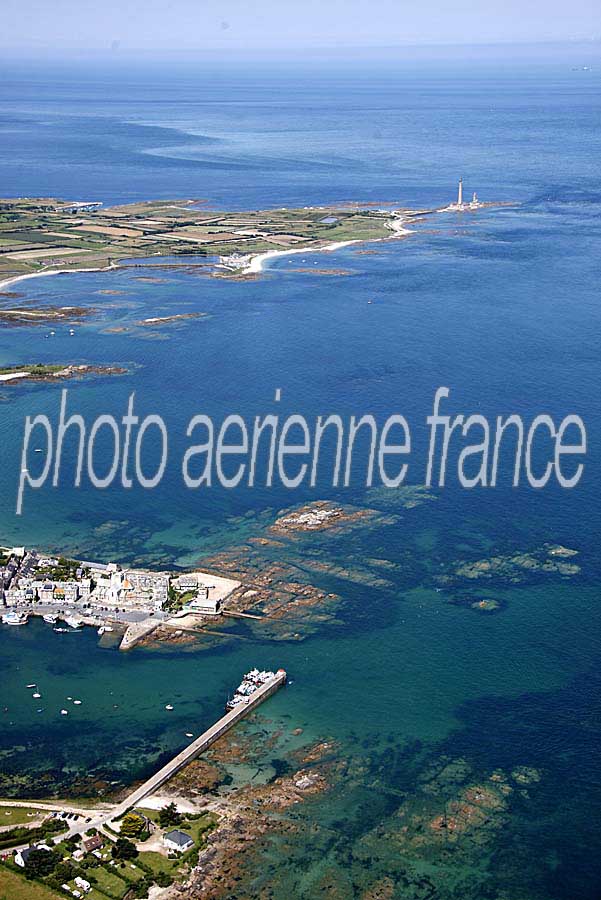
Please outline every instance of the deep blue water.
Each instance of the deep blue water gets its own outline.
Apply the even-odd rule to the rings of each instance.
[[[511,489],[506,476],[496,490],[461,491],[451,484],[434,503],[402,512],[401,523],[334,541],[323,552],[340,563],[378,557],[401,566],[392,588],[368,589],[350,581],[323,579],[346,600],[338,621],[301,644],[260,641],[196,655],[135,653],[125,661],[84,638],[65,671],[50,634],[36,625],[24,636],[0,632],[12,722],[2,733],[3,749],[38,742],[64,780],[66,733],[70,765],[89,770],[112,765],[119,778],[133,776],[181,741],[182,728],[165,725],[162,706],[174,676],[199,679],[182,693],[185,713],[210,720],[230,677],[257,658],[292,670],[295,686],[273,708],[316,735],[333,735],[346,752],[364,754],[367,775],[347,795],[356,800],[376,776],[391,805],[350,824],[353,811],[326,800],[314,815],[340,836],[335,848],[324,839],[330,864],[343,867],[370,829],[388,821],[399,790],[411,792],[416,762],[400,752],[415,740],[429,757],[467,757],[479,777],[497,767],[534,766],[544,773],[529,806],[512,805],[508,826],[483,855],[481,878],[455,896],[496,896],[499,889],[548,898],[599,897],[601,774],[595,752],[601,722],[597,614],[599,567],[599,270],[601,227],[599,74],[557,66],[507,68],[419,65],[411,68],[298,72],[62,72],[7,73],[0,88],[0,179],[6,195],[51,195],[116,203],[138,198],[193,196],[227,208],[305,205],[348,199],[389,201],[420,207],[450,200],[458,175],[484,199],[517,201],[515,206],[425,220],[407,241],[373,245],[374,255],[358,255],[352,246],[334,254],[281,258],[259,281],[236,283],[169,271],[156,284],[138,280],[141,269],[23,281],[24,302],[95,306],[100,312],[70,335],[67,328],[0,331],[0,363],[69,360],[127,365],[128,376],[70,385],[69,408],[91,419],[100,413],[123,415],[132,390],[140,413],[160,413],[170,427],[170,457],[165,479],[155,491],[74,489],[67,483],[26,495],[24,516],[14,516],[24,416],[44,412],[56,418],[61,391],[54,385],[4,387],[1,409],[0,536],[3,540],[161,565],[190,563],[203,554],[241,543],[283,506],[334,494],[323,479],[316,491],[255,488],[196,492],[183,489],[180,470],[187,421],[196,413],[257,415],[274,411],[274,389],[282,388],[281,413],[407,415],[415,437],[409,480],[423,482],[426,441],[425,420],[438,385],[451,387],[451,410],[464,413],[583,416],[589,443],[584,478],[574,491]],[[458,560],[533,549],[555,541],[579,550],[579,577],[480,585],[505,603],[500,612],[487,618],[446,602],[431,590],[433,574]],[[74,724],[40,720],[17,700],[21,682],[44,677],[56,695],[80,672],[89,653],[90,671],[77,686],[90,691],[83,733]],[[108,688],[122,692],[147,743],[136,764],[122,718],[105,707]],[[155,334],[132,325],[141,318],[193,311],[209,314]],[[313,847],[277,881],[281,897],[298,888],[308,853],[317,872],[323,849]],[[390,733],[400,755],[398,766],[384,766],[372,746]],[[353,275],[318,277],[293,271],[315,263],[351,270]],[[33,757],[13,752],[10,772],[25,772]],[[372,503],[357,484],[342,499]],[[378,873],[396,872],[390,855],[378,863]],[[144,687],[152,666],[157,704]],[[66,447],[67,476],[74,449]]]

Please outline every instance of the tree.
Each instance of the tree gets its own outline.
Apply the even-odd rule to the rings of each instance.
[[[123,837],[119,837],[113,846],[112,845],[111,853],[114,859],[121,859],[123,860],[136,858],[138,855],[138,851],[134,843]]]
[[[159,823],[162,828],[181,825],[182,817],[173,801],[159,811]]]
[[[61,860],[61,855],[55,850],[33,849],[26,860],[25,868],[25,872],[28,878],[42,877],[50,875]]]
[[[149,891],[153,884],[153,879],[146,876],[133,886],[132,891],[133,897],[143,900],[149,896]]]
[[[129,838],[138,838],[146,829],[146,821],[142,816],[134,812],[129,812],[124,817],[121,823],[120,834]]]
[[[75,869],[72,863],[68,860],[62,860],[56,867],[54,871],[54,875],[60,882],[60,884],[64,883],[75,877]]]

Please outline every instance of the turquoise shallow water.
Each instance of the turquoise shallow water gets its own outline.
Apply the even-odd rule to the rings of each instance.
[[[332,738],[349,768],[331,793],[295,812],[299,836],[262,854],[252,884],[279,897],[328,895],[324,883],[337,878],[343,896],[358,896],[376,880],[391,877],[401,898],[428,896],[416,875],[430,878],[440,897],[598,898],[601,776],[596,755],[600,720],[598,605],[599,275],[598,78],[551,67],[529,71],[393,71],[384,78],[345,72],[319,79],[289,75],[287,100],[260,77],[225,80],[130,78],[116,92],[85,75],[78,85],[52,74],[43,89],[15,77],[2,85],[0,168],[16,193],[99,194],[106,201],[190,193],[240,207],[313,203],[352,197],[440,203],[450,195],[457,171],[486,198],[516,199],[520,206],[426,221],[408,241],[372,245],[373,256],[347,248],[330,257],[307,254],[306,264],[348,269],[353,275],[321,277],[298,274],[299,258],[281,259],[257,282],[225,283],[190,274],[157,272],[154,284],[139,280],[139,269],[24,281],[22,302],[94,306],[99,312],[69,335],[67,328],[0,331],[0,363],[68,360],[126,365],[126,377],[70,384],[69,403],[90,419],[102,412],[122,415],[132,390],[141,413],[160,412],[170,428],[170,457],[165,479],[155,491],[48,488],[26,496],[24,516],[14,517],[24,415],[57,414],[61,391],[54,385],[3,387],[1,409],[0,533],[6,542],[34,544],[94,557],[163,566],[190,564],[203,555],[239,545],[265,528],[277,510],[305,500],[339,496],[323,481],[316,490],[184,490],[179,469],[187,422],[194,413],[254,415],[272,411],[275,387],[283,388],[282,412],[406,414],[415,435],[411,482],[422,482],[427,415],[436,386],[449,384],[457,412],[581,414],[588,427],[589,451],[584,480],[573,492],[512,490],[505,480],[496,491],[447,490],[413,510],[355,487],[341,498],[398,515],[394,522],[304,543],[299,556],[387,577],[380,586],[307,570],[306,578],[343,598],[337,617],[306,640],[274,643],[240,625],[238,639],[209,649],[118,652],[98,647],[94,633],[56,635],[41,623],[0,632],[2,792],[32,793],[32,773],[40,791],[91,788],[88,779],[123,782],[139,777],[219,715],[227,691],[250,665],[286,666],[294,683],[264,709],[275,723],[304,728],[306,739]],[[523,797],[516,783],[501,827],[482,843],[468,835],[455,848],[405,843],[397,828],[402,808],[420,814],[425,773],[445,759],[465,761],[473,784],[527,765],[541,774]],[[533,550],[550,541],[579,549],[580,574],[570,579],[534,574],[515,583],[499,578],[436,591],[437,578],[463,561]],[[209,314],[154,333],[132,325],[144,317],[194,311]],[[485,595],[501,601],[498,612],[483,615],[464,604]],[[67,695],[84,701],[65,718],[58,715]],[[458,788],[448,777],[438,793],[452,803]],[[43,698],[36,705],[24,685],[38,681]],[[300,560],[295,547],[282,550],[282,559]],[[85,114],[85,130],[64,127]],[[369,561],[393,563],[392,576]]]

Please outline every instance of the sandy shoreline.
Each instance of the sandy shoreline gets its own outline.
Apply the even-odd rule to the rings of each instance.
[[[93,267],[77,269],[50,269],[42,271],[13,276],[0,282],[0,291],[4,291],[7,288],[19,282],[29,279],[62,274],[71,274],[83,272],[98,272],[107,271],[119,268],[119,264],[111,264],[111,265],[97,268]]]
[[[252,255],[249,264],[239,269],[229,269],[235,275],[250,275],[259,274],[264,270],[264,265],[268,260],[283,256],[302,253],[331,252],[353,244],[378,242],[390,238],[375,238],[371,239],[357,239],[333,242],[320,247],[309,247],[274,250]],[[13,276],[0,282],[0,291],[4,291],[11,286],[28,279],[63,274],[74,274],[84,272],[101,272],[119,269],[121,265],[119,261],[108,266],[73,269],[53,269]],[[399,215],[391,218],[385,225],[392,231],[391,238],[408,235],[412,233],[409,229],[405,228],[405,218]],[[229,268],[225,266],[218,266],[215,268]],[[181,266],[186,266],[184,261]]]
[[[265,262],[278,257],[301,253],[332,252],[347,246],[359,243],[370,243],[382,240],[387,240],[387,238],[375,238],[370,240],[358,239],[334,242],[320,247],[308,247],[269,251],[253,256],[249,264],[239,270],[239,274],[245,275],[250,274],[258,274],[262,272]],[[405,219],[399,215],[391,218],[386,224],[392,233],[391,237],[407,236],[412,233],[409,229],[405,228]]]
[[[245,267],[240,269],[239,273],[244,275],[249,274],[258,274],[262,272],[264,264],[267,260],[283,256],[302,253],[331,252],[354,243],[362,242],[358,240],[350,240],[331,243],[322,247],[307,247],[282,250],[267,251],[263,253],[253,256],[249,264]]]

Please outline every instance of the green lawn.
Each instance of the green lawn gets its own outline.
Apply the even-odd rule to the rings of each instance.
[[[194,863],[200,849],[204,846],[206,836],[217,819],[213,814],[209,813],[198,818],[189,821],[185,820],[176,828],[192,836],[195,846],[175,859],[170,859],[154,851],[141,851],[140,856],[141,861],[152,868],[154,872],[162,871],[172,876],[176,874],[180,868],[190,862]],[[166,831],[171,829],[163,829]]]
[[[121,898],[129,888],[128,881],[118,876],[116,873],[118,869],[112,870],[108,870],[100,866],[90,870],[90,874],[93,874],[97,880],[97,884],[93,886],[110,897]]]
[[[150,809],[146,808],[139,806],[141,807],[135,807],[133,811],[138,814],[144,816],[154,822],[158,823],[159,814],[159,810],[155,809]]]
[[[4,866],[0,866],[0,900],[56,900],[57,897],[62,896],[46,887],[32,881],[27,880],[24,876],[11,871]]]
[[[42,810],[37,810],[25,807],[0,807],[0,826],[24,824],[30,824],[35,818],[27,813],[35,813],[35,816],[41,819],[50,814]]]
[[[139,860],[149,866],[155,873],[162,872],[172,875],[181,864],[181,860],[171,860],[157,852],[153,851],[140,851]]]

